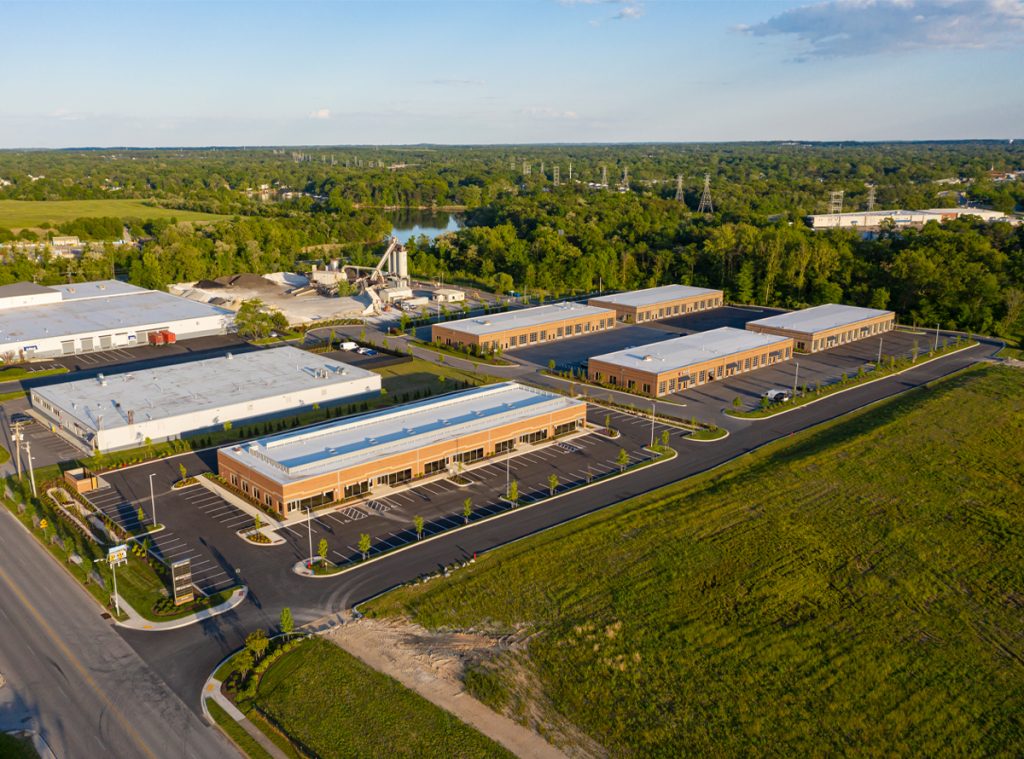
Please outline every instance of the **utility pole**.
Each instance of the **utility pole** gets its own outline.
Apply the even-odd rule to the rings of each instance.
[[[155,473],[149,473],[149,481],[151,500],[151,510],[152,514],[153,526],[155,528],[157,524],[157,517],[155,507],[155,499],[153,485],[153,478],[155,475]]]
[[[12,431],[16,449],[16,457],[18,478],[21,479],[22,475],[22,465],[20,451],[20,444],[22,437],[22,422],[15,422],[12,426]]]
[[[33,496],[38,497],[36,485],[34,478],[34,471],[32,461],[31,448],[30,441],[26,441],[25,445],[29,474]]]
[[[798,385],[799,367],[799,362],[795,360],[795,369],[793,391],[793,395],[794,399],[796,398]]]

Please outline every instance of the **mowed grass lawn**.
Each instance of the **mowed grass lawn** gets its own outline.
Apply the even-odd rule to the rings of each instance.
[[[513,756],[496,743],[391,678],[372,669],[336,646],[319,638],[312,638],[274,663],[261,679],[256,698],[257,705],[285,729],[288,735],[319,757],[326,759],[356,757],[443,757],[457,759]]]
[[[1024,373],[994,367],[975,370],[784,443],[688,485],[640,499],[494,552],[445,580],[401,588],[366,605],[372,615],[406,615],[429,627],[517,629],[534,635],[521,659],[552,707],[619,756],[841,755],[1019,756],[1024,738]],[[516,662],[500,658],[470,673],[469,686],[489,702],[523,714],[522,693],[506,674]]]
[[[418,358],[414,358],[410,361],[379,368],[373,370],[382,377],[382,384],[391,398],[405,394],[411,395],[418,391],[425,397],[428,390],[434,395],[461,389],[466,381],[471,386],[499,381],[495,378],[462,370],[446,365],[441,365]]]
[[[145,205],[143,200],[123,199],[98,200],[40,201],[0,200],[0,227],[9,229],[36,228],[45,223],[56,225],[79,218],[90,217],[140,218],[144,219],[175,218],[181,221],[214,221],[228,217],[206,213],[162,208]]]

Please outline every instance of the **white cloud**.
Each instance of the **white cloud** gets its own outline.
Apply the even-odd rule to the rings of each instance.
[[[532,118],[550,120],[574,120],[578,118],[578,114],[574,111],[568,110],[560,110],[548,107],[527,107],[522,109],[521,113]]]
[[[783,12],[761,23],[737,27],[738,31],[761,37],[782,35],[792,37],[801,45],[801,56],[817,58],[855,56],[933,48],[980,49],[1021,45],[1024,40],[1024,0],[836,0],[800,6]]]
[[[644,8],[641,0],[558,0],[559,4],[567,7],[582,6],[594,7],[599,6],[614,6],[618,8],[612,15],[599,19],[593,19],[589,22],[591,26],[599,26],[603,21],[626,20],[635,20],[644,15]]]
[[[440,86],[470,87],[475,86],[483,86],[487,83],[483,80],[475,79],[445,78],[438,78],[429,80],[428,84]]]
[[[308,114],[308,118],[318,120],[326,120],[330,118],[331,114],[330,110],[327,108],[322,108],[312,111]]]

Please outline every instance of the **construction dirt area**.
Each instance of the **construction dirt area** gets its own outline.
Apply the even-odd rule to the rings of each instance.
[[[462,681],[465,666],[500,652],[514,652],[526,642],[512,636],[495,636],[473,631],[432,631],[404,620],[359,618],[333,628],[324,637],[370,666],[402,683],[436,705],[446,710],[519,756],[558,759],[569,757],[601,757],[607,754],[602,748],[570,725],[561,725],[554,738],[561,748],[557,748],[520,721],[530,725],[529,715],[518,715],[517,719],[495,712],[467,692]]]
[[[220,277],[214,280],[203,280],[193,283],[181,283],[169,286],[171,293],[182,297],[236,311],[245,300],[259,299],[269,306],[282,312],[290,324],[303,324],[328,320],[362,317],[371,305],[369,295],[334,297],[321,296],[310,284],[307,277],[295,273],[279,272],[263,276],[247,274]]]

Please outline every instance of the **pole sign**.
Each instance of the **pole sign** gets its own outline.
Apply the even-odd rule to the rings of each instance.
[[[172,586],[174,597],[174,602],[176,607],[194,600],[194,591],[191,579],[191,564],[190,559],[182,559],[171,564]]]
[[[127,563],[127,555],[128,551],[126,543],[108,548],[107,558],[108,564],[112,567]]]

